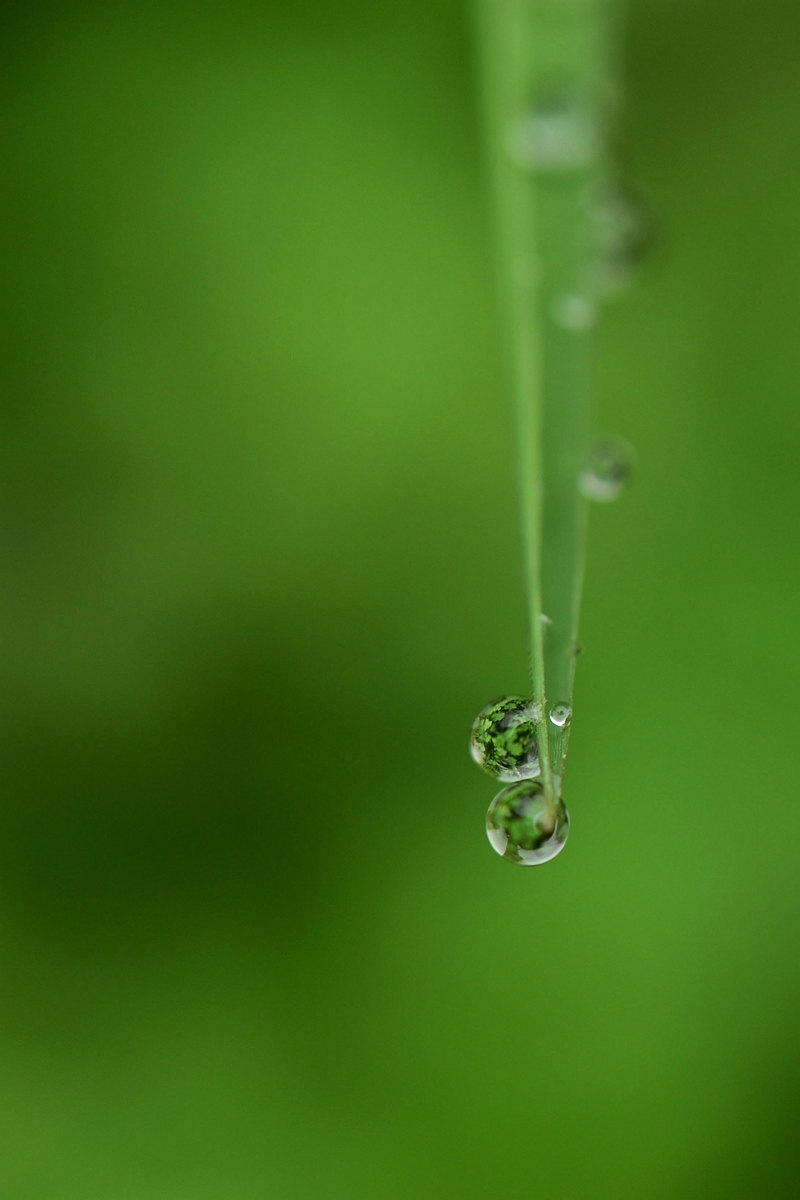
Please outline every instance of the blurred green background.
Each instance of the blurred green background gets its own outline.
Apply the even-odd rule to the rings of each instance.
[[[800,422],[800,22],[790,0],[632,0],[625,49],[628,101],[619,135],[624,170],[657,212],[662,250],[642,288],[609,311],[599,333],[596,426],[630,437],[640,454],[637,484],[619,505],[593,511],[567,798],[574,823],[568,850],[545,869],[519,872],[491,854],[482,826],[493,784],[467,760],[470,719],[493,696],[525,687],[524,616],[512,476],[513,453],[481,172],[468,12],[458,0],[29,3],[2,5],[2,713],[3,798],[0,819],[0,1195],[7,1200],[433,1200],[792,1197],[800,1194],[797,1125],[800,1106],[798,806]]]

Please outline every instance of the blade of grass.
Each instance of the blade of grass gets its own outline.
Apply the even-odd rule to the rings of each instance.
[[[587,445],[591,376],[591,329],[596,309],[592,201],[600,167],[599,133],[604,61],[603,33],[606,10],[599,0],[477,0],[477,33],[483,80],[483,111],[491,179],[500,279],[517,418],[518,488],[529,619],[532,695],[541,706],[540,753],[545,793],[551,808],[559,799],[569,725],[555,726],[546,716],[554,703],[571,704],[586,525],[585,503],[576,486]],[[562,155],[552,140],[561,131]]]

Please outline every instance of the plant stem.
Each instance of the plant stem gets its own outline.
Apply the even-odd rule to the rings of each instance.
[[[576,487],[587,444],[591,377],[591,328],[596,307],[592,202],[600,171],[598,137],[603,56],[601,0],[478,0],[478,40],[482,62],[485,124],[490,163],[498,255],[517,414],[518,484],[530,630],[532,693],[541,706],[540,747],[545,792],[551,806],[559,799],[568,732],[548,723],[548,701],[571,703],[586,524],[585,502]],[[562,159],[549,157],[546,138],[548,131],[562,134]],[[534,139],[514,153],[516,129]]]

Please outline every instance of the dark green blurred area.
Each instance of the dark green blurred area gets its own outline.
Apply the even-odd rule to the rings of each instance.
[[[642,289],[609,311],[600,332],[596,426],[630,437],[640,454],[637,484],[620,504],[593,512],[568,789],[572,837],[560,859],[536,871],[515,870],[491,853],[482,826],[493,785],[467,759],[469,721],[491,697],[525,687],[524,618],[514,504],[512,434],[493,293],[467,13],[458,2],[167,3],[4,5],[2,46],[2,389],[3,799],[0,823],[0,1194],[4,1200],[435,1200],[791,1197],[798,1196],[800,827],[797,784],[800,386],[800,23],[789,1],[632,0],[625,53],[628,101],[619,141],[625,172],[656,211],[662,246]]]

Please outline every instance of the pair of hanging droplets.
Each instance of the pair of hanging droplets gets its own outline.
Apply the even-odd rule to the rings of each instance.
[[[489,807],[486,818],[487,837],[495,851],[511,863],[527,866],[541,864],[556,856],[565,845],[569,832],[569,815],[560,794],[554,807],[547,800],[543,783],[538,730],[543,717],[542,706],[533,699],[512,695],[490,703],[476,717],[471,729],[470,752],[473,760],[489,774],[508,785],[495,796]],[[624,491],[633,467],[634,453],[629,444],[622,439],[606,435],[596,440],[590,449],[578,481],[581,492],[589,499],[606,503],[615,499]],[[547,717],[555,735],[566,732],[572,717],[572,706],[564,700],[548,705]],[[543,613],[542,622],[546,629],[551,622]]]
[[[569,830],[569,816],[562,799],[558,798],[555,808],[548,804],[542,780],[538,728],[543,716],[540,704],[520,696],[508,696],[486,706],[476,717],[471,730],[470,751],[474,761],[495,778],[510,784],[494,797],[487,812],[486,827],[489,841],[498,854],[517,865],[536,865],[547,861],[558,853],[566,842]],[[550,706],[549,719],[555,727],[562,728],[570,721],[571,709],[565,702]]]

